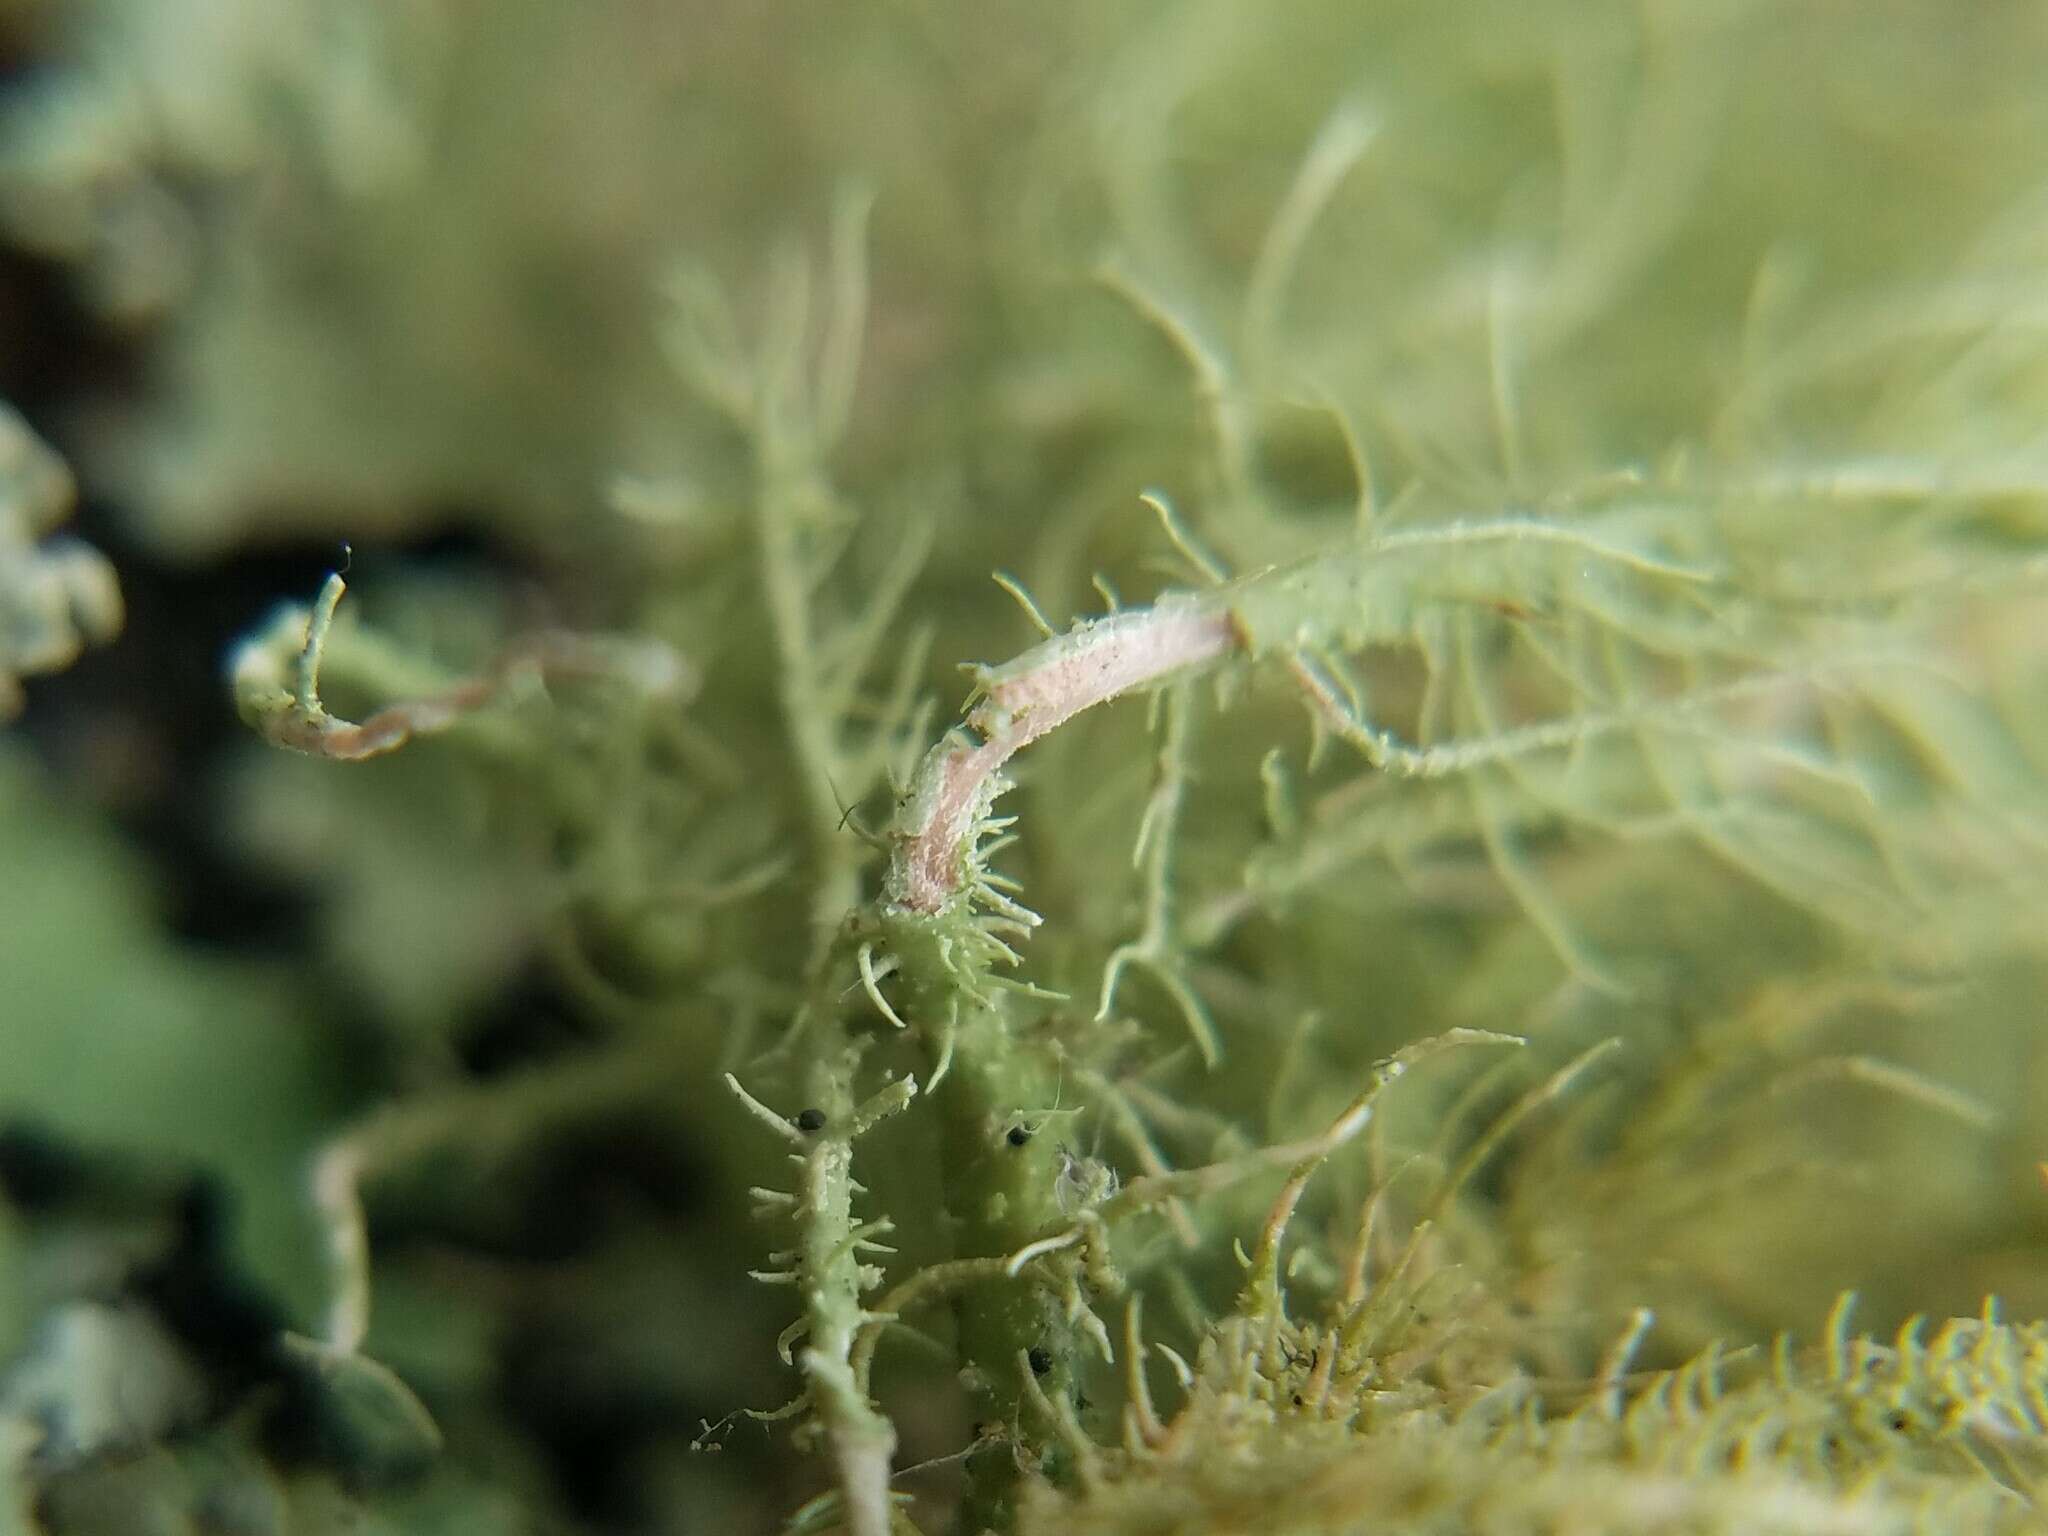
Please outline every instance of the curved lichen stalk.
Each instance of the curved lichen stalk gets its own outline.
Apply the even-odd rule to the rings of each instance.
[[[929,754],[900,816],[887,888],[889,903],[928,914],[942,909],[962,885],[964,847],[1004,784],[1000,771],[1013,754],[1086,709],[1228,656],[1240,642],[1230,614],[1193,597],[1166,597],[1150,608],[1120,613],[1075,627],[1001,667],[982,669],[977,679],[978,702],[966,718],[978,740],[955,731]]]
[[[1092,706],[1233,660],[1280,657],[1324,724],[1383,769],[1428,777],[1573,744],[1657,717],[1676,723],[1727,695],[1727,686],[1665,703],[1580,712],[1470,740],[1412,746],[1368,720],[1326,659],[1330,654],[1411,636],[1430,603],[1528,606],[1556,602],[1567,591],[1622,579],[1638,586],[1621,607],[1649,616],[1662,595],[1713,588],[1715,571],[1668,556],[1623,532],[1517,517],[1360,538],[1317,555],[1193,594],[1169,593],[1150,606],[1082,622],[1000,666],[980,668],[964,730],[953,731],[927,755],[896,819],[885,900],[901,910],[933,915],[978,882],[972,836],[1006,783],[1001,770],[1016,752]]]
[[[542,631],[506,649],[485,673],[451,678],[361,636],[352,648],[353,671],[374,688],[428,685],[415,696],[384,705],[359,723],[331,713],[321,699],[320,684],[336,612],[347,585],[339,573],[330,573],[311,607],[283,606],[263,629],[238,643],[228,659],[230,685],[240,718],[274,746],[333,761],[359,761],[389,754],[416,738],[446,732],[489,704],[518,676],[627,676],[651,694],[683,701],[696,692],[697,680],[688,664],[670,648],[655,642]]]

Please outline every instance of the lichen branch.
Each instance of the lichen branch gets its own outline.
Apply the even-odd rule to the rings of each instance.
[[[416,738],[448,731],[492,702],[514,677],[529,671],[545,676],[621,676],[651,693],[685,700],[696,690],[696,676],[680,655],[661,643],[545,631],[508,647],[486,673],[457,679],[424,664],[399,657],[389,646],[359,636],[348,646],[350,671],[375,692],[428,680],[430,687],[419,696],[384,706],[359,723],[331,714],[320,697],[322,673],[330,667],[334,620],[347,585],[339,573],[330,573],[311,607],[284,606],[263,629],[239,642],[227,662],[233,696],[241,719],[274,746],[333,761],[362,761],[395,751]]]

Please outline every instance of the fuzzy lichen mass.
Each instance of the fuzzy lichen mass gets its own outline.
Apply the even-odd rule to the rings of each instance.
[[[2048,957],[2048,353],[2034,315],[2048,261],[2048,33],[2027,5],[1831,8],[1585,3],[870,6],[83,0],[0,10],[42,60],[0,115],[0,219],[79,341],[18,378],[86,490],[70,542],[71,472],[13,417],[0,418],[0,717],[22,716],[0,760],[0,1035],[10,1092],[0,1158],[0,1536],[170,1530],[858,1535],[1837,1536],[2046,1532]],[[221,613],[255,624],[216,679]]]

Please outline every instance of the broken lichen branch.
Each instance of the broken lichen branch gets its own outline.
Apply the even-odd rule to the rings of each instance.
[[[240,717],[274,746],[335,761],[358,761],[386,754],[419,737],[443,732],[490,703],[516,673],[530,669],[551,675],[623,675],[653,694],[689,695],[696,679],[675,651],[656,642],[611,640],[552,631],[535,635],[508,649],[487,672],[471,678],[434,679],[439,685],[421,696],[385,706],[359,723],[329,713],[318,692],[335,613],[347,586],[339,573],[330,573],[311,608],[283,607],[266,627],[237,644],[227,664]],[[414,682],[422,668],[361,641],[352,647],[358,669],[372,675],[373,686],[388,674],[408,673]]]
[[[497,689],[497,679],[468,679],[435,696],[389,705],[359,724],[328,713],[319,698],[319,675],[335,610],[346,587],[339,573],[330,573],[311,609],[284,608],[265,629],[238,644],[229,664],[233,694],[242,719],[276,747],[343,762],[362,760],[396,750],[414,737],[439,732],[488,701]]]

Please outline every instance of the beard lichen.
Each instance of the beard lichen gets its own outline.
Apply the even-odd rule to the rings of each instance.
[[[643,0],[343,12],[318,0],[220,0],[177,51],[153,2],[81,7],[74,61],[8,128],[0,216],[149,338],[166,381],[79,433],[81,460],[156,546],[196,554],[274,527],[356,538],[362,567],[267,621],[228,658],[233,705],[270,747],[234,767],[222,839],[320,890],[318,920],[293,940],[293,1024],[353,1063],[343,1102],[289,1101],[311,1165],[236,1170],[304,1191],[325,1238],[326,1320],[231,1378],[164,1333],[196,1391],[152,1397],[104,1340],[140,1336],[165,1260],[103,1262],[122,1295],[63,1299],[39,1366],[0,1380],[0,1444],[26,1523],[79,1532],[115,1503],[266,1529],[786,1529],[814,1533],[1900,1532],[2048,1530],[2048,1336],[2026,1318],[2048,1313],[2041,996],[2048,993],[2048,479],[2041,464],[2044,37],[2023,10],[1898,4],[1877,21],[1737,5],[1203,6],[782,9],[741,26]],[[0,451],[0,707],[119,622],[105,563],[50,536],[69,482],[9,418]],[[383,549],[455,516],[487,553],[477,573]],[[152,1214],[112,1247],[219,1257],[140,1194]],[[179,1411],[66,1442],[126,1390]],[[320,1408],[311,1448],[272,1435],[280,1401]]]

